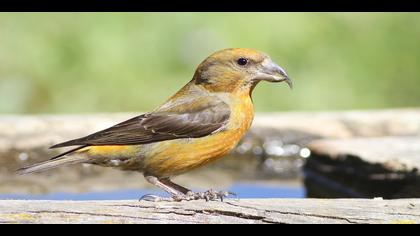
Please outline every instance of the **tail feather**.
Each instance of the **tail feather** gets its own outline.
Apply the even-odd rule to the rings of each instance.
[[[17,170],[17,174],[22,175],[32,173],[36,173],[41,172],[55,168],[61,166],[75,164],[82,163],[87,161],[85,157],[78,155],[73,155],[75,156],[70,156],[58,158],[56,159],[50,160],[32,165]]]

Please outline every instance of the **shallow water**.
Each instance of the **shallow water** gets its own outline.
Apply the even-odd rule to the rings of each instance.
[[[54,193],[42,194],[0,194],[0,199],[3,200],[7,199],[24,200],[72,200],[76,201],[85,200],[128,200],[137,199],[146,194],[153,194],[162,196],[166,195],[161,191],[146,189],[123,189],[123,190],[91,192],[81,193],[58,192]],[[269,186],[260,184],[244,183],[236,183],[228,189],[236,194],[238,198],[305,198],[305,190],[303,186],[289,186],[285,185],[275,186]],[[204,191],[202,190],[193,189],[196,191]]]

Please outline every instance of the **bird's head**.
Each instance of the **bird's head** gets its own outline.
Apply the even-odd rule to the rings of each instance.
[[[253,88],[261,81],[279,82],[285,81],[292,89],[292,82],[285,71],[281,67],[274,63],[268,55],[257,50],[242,48],[236,48],[232,49],[225,49],[214,53],[204,60],[198,67],[193,78],[193,82],[197,85],[203,86],[206,89],[211,92],[242,92],[240,91],[252,92]]]

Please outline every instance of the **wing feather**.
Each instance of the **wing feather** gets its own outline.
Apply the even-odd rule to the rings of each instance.
[[[179,109],[179,103],[176,109],[167,109],[164,111],[158,111],[144,114],[133,118],[106,129],[79,139],[72,140],[52,146],[51,148],[80,145],[96,146],[103,145],[131,145],[144,144],[167,140],[185,138],[196,138],[205,136],[223,128],[227,124],[230,114],[230,110],[228,105],[220,100],[204,98],[208,100],[199,101],[198,105],[193,106],[183,103],[185,109]]]

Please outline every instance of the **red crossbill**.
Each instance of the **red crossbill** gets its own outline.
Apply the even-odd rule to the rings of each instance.
[[[120,163],[116,168],[124,170],[132,170],[142,172],[147,181],[169,193],[172,197],[165,199],[175,201],[201,199],[212,200],[226,196],[228,192],[218,192],[210,190],[202,193],[195,193],[170,181],[171,177],[179,175],[221,158],[233,149],[244,135],[251,125],[254,115],[254,110],[251,95],[254,88],[261,81],[277,82],[286,81],[292,88],[292,83],[285,71],[271,60],[269,56],[263,53],[252,49],[237,48],[235,49],[225,49],[212,54],[201,63],[196,70],[192,80],[160,106],[152,111],[133,118],[106,129],[81,138],[58,144],[50,148],[57,148],[71,146],[77,146],[76,148],[61,154],[47,161],[23,168],[17,171],[21,174],[39,172],[67,164],[86,163],[109,167],[115,167],[115,162]],[[163,200],[156,196],[146,195],[146,200]]]

